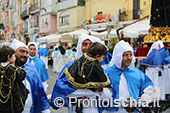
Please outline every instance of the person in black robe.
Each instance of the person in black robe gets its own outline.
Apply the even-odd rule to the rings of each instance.
[[[15,50],[7,46],[2,46],[0,49],[0,113],[20,113],[23,111],[24,107],[25,101],[29,92],[28,91],[25,87],[23,83],[22,82],[25,78],[27,73],[26,73],[25,69],[22,68],[18,70],[12,63],[14,63],[16,59],[15,56]]]

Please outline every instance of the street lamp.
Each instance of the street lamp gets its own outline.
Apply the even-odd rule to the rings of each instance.
[[[107,31],[108,32],[107,36],[108,42],[107,46],[109,46],[109,36],[112,28],[113,28],[115,27],[111,24],[107,24],[109,25],[106,25]]]

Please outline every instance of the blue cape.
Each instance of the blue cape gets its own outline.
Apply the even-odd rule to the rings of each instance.
[[[142,62],[143,64],[147,64],[156,66],[161,65],[165,65],[165,63],[164,59],[169,56],[169,51],[167,49],[161,48],[161,50],[160,51],[156,49],[153,49],[146,59],[145,58]]]
[[[116,94],[115,99],[119,99],[119,88],[120,76],[123,72],[125,77],[126,77],[127,83],[131,97],[134,99],[138,100],[138,96],[139,97],[145,92],[143,92],[145,88],[149,86],[149,85],[153,85],[153,84],[149,77],[146,75],[141,71],[135,67],[133,65],[132,67],[125,70],[120,69],[118,68],[114,65],[109,68],[107,69],[106,70],[113,86],[116,91]],[[105,108],[109,111],[116,111],[119,109],[115,107],[108,107],[110,108]]]
[[[165,64],[170,64],[170,56],[168,56],[168,57],[164,59]]]
[[[56,57],[58,55],[59,51],[54,51]]]
[[[49,56],[49,51],[47,49],[41,48],[38,50],[38,55],[41,56]]]
[[[72,52],[72,50],[70,49],[65,50],[69,53],[68,54],[69,56]]]
[[[29,56],[29,62],[31,63],[32,59],[33,61],[34,61],[34,65],[36,68],[40,77],[41,81],[44,82],[48,80],[49,78],[49,77],[45,64],[40,58],[36,57],[33,59],[30,58]]]
[[[27,79],[29,81],[31,88],[33,103],[32,113],[39,113],[44,110],[49,109],[50,109],[50,106],[45,92],[41,81],[39,77],[38,73],[35,68],[31,63],[28,63],[21,68],[24,68],[27,72],[26,80]]]

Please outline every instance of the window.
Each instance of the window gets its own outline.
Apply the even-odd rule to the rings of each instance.
[[[98,12],[98,15],[102,14],[102,12]]]
[[[42,26],[43,27],[47,27],[48,25],[48,18],[46,17],[42,19],[41,27]]]
[[[139,19],[141,17],[138,15],[138,11],[140,10],[140,0],[133,0],[133,19]]]
[[[61,14],[59,18],[59,25],[65,25],[69,24],[69,17],[70,19],[69,13],[65,12],[61,13]]]

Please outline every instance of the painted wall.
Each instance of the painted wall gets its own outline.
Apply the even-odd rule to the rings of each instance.
[[[75,7],[67,9],[60,11],[57,12],[57,30],[60,31],[56,33],[59,34],[59,32],[63,32],[75,30],[75,27],[80,26],[83,21],[85,20],[85,15],[86,17],[85,12],[85,7],[81,6],[76,6],[78,7]],[[59,21],[61,13],[64,12],[65,10],[68,14],[69,12],[70,17],[69,18],[69,24],[65,25],[60,25],[60,21]]]
[[[40,37],[42,37],[44,35],[48,35],[52,33],[56,33],[56,15],[54,15],[48,14],[44,16],[40,16]],[[47,18],[48,25],[46,26],[42,26],[42,19],[46,19]]]
[[[50,26],[50,31],[54,33],[56,33],[56,17],[58,16],[54,15],[50,15],[50,24],[49,28]]]
[[[150,18],[151,14],[151,6],[152,0],[140,0],[140,10],[143,10],[143,14],[139,16],[141,17],[139,18],[145,17],[143,16],[149,15]]]
[[[89,0],[87,1],[86,2],[86,6],[85,4],[86,10],[86,20],[89,20],[91,16],[95,16],[99,13],[97,12],[102,12],[102,14],[109,14],[107,13],[114,14],[118,14],[119,9],[121,6],[121,1],[123,0]]]
[[[86,3],[86,20],[89,20],[91,16],[95,16],[99,13],[97,12],[102,12],[102,14],[108,14],[106,13],[115,14],[119,14],[119,8],[125,7],[123,8],[125,8],[126,16],[125,14],[124,19],[125,21],[129,20],[133,20],[133,0],[87,0]],[[140,19],[141,18],[149,14],[150,14],[151,5],[151,1],[153,0],[140,0],[140,10],[143,10],[143,14],[140,15]],[[146,6],[145,4],[146,2]]]

